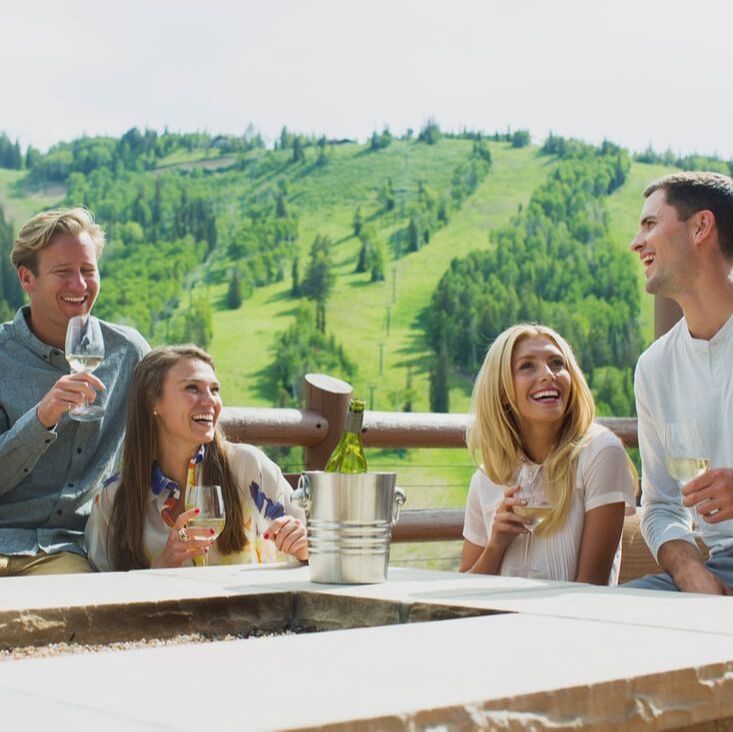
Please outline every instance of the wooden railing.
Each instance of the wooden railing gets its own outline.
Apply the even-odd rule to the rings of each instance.
[[[348,383],[320,374],[308,374],[306,378],[306,406],[304,410],[295,409],[224,407],[221,422],[228,440],[263,445],[305,446],[305,469],[321,470],[343,431],[352,389]],[[364,415],[363,436],[365,447],[392,448],[430,448],[441,447],[466,448],[465,435],[470,419],[470,414],[412,413],[368,411]],[[416,542],[461,539],[463,523],[463,508],[403,510],[392,534],[392,542]],[[608,427],[628,447],[638,447],[637,422],[636,418],[599,418],[598,422]]]

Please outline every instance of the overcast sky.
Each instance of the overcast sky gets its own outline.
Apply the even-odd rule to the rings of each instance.
[[[93,0],[24,0],[3,4],[0,16],[0,130],[42,149],[85,133],[119,135],[131,127],[242,134],[251,122],[271,141],[283,125],[294,131],[363,139],[386,124],[397,134],[434,116],[443,128],[528,128],[537,140],[551,131],[598,142],[604,137],[639,151],[651,142],[656,149],[733,156],[733,45],[730,39],[733,5],[725,0],[442,0]]]

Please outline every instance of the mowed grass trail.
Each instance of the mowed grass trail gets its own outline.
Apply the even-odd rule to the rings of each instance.
[[[435,147],[411,145],[416,151],[407,162],[398,144],[393,155],[386,155],[392,148],[368,156],[358,152],[340,167],[335,160],[299,190],[296,182],[290,184],[289,198],[300,211],[301,274],[306,270],[307,252],[316,233],[328,234],[335,242],[333,258],[338,278],[327,309],[327,332],[333,333],[359,367],[354,389],[368,398],[373,394],[374,409],[400,409],[398,394],[405,386],[407,365],[412,366],[413,383],[418,395],[412,407],[417,411],[429,410],[428,368],[430,355],[418,320],[439,280],[454,257],[462,257],[471,250],[489,247],[489,230],[507,223],[519,204],[526,204],[533,189],[545,178],[553,159],[538,155],[536,148],[512,149],[505,143],[490,144],[494,164],[489,175],[444,228],[438,230],[421,250],[396,259],[388,245],[387,281],[370,284],[368,274],[354,274],[360,243],[353,235],[352,218],[358,204],[367,219],[377,210],[376,191],[390,175],[399,200],[422,179],[435,190],[439,181],[426,160],[443,146],[444,184],[453,167],[470,153],[469,141],[442,141]],[[214,338],[210,348],[215,356],[229,403],[268,405],[259,382],[272,358],[271,347],[275,334],[287,328],[299,301],[290,297],[291,278],[287,275],[283,282],[259,289],[237,311],[217,310],[214,319]],[[390,233],[406,224],[405,217],[374,217],[381,238],[387,243]],[[457,378],[451,393],[451,410],[460,412],[469,406],[465,381]],[[212,302],[223,302],[226,284],[211,287]],[[412,171],[410,179],[398,177],[404,166]],[[432,170],[432,181],[426,176]]]

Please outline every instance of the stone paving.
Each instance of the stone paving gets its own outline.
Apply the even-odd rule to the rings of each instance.
[[[234,566],[92,575],[4,578],[0,584],[0,647],[68,641],[94,643],[200,632],[204,634],[245,633],[251,629],[280,631],[294,625],[322,628],[324,632],[0,662],[0,707],[3,719],[28,729],[171,730],[235,730],[323,728],[409,730],[481,728],[630,729],[705,725],[727,730],[733,713],[733,599],[594,587],[576,584],[392,568],[387,583],[372,585],[327,585],[310,583],[308,568]]]

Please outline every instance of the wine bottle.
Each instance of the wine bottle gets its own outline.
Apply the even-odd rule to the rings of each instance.
[[[350,404],[344,431],[337,445],[331,455],[325,467],[325,472],[352,473],[365,473],[367,469],[367,463],[364,451],[361,433],[365,404],[364,400],[352,399]]]

